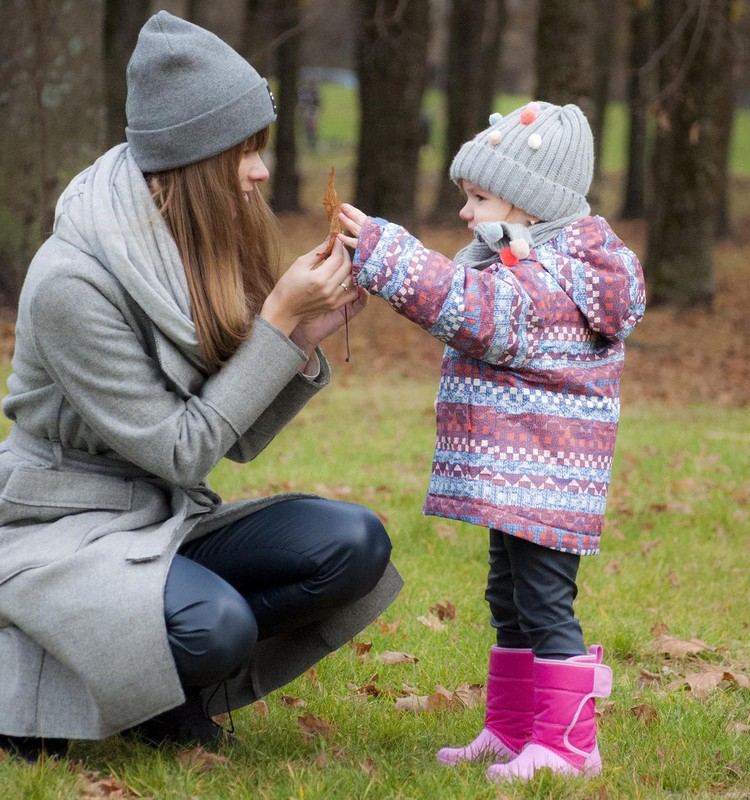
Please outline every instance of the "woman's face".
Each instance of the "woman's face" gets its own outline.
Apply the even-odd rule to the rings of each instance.
[[[242,191],[248,200],[250,192],[254,191],[256,183],[261,183],[267,181],[269,177],[269,172],[262,159],[258,150],[253,150],[247,147],[243,152],[239,162],[238,175]]]

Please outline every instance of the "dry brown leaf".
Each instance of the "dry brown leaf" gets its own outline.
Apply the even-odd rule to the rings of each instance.
[[[439,603],[429,609],[429,611],[437,616],[439,620],[443,621],[446,620],[453,620],[456,616],[456,607],[448,598],[443,603]]]
[[[304,699],[290,695],[282,694],[279,698],[280,702],[284,705],[290,707],[306,707],[306,702]]]
[[[378,627],[379,631],[384,634],[391,634],[396,633],[400,625],[400,621],[396,621],[389,623],[378,621]]]
[[[352,642],[352,646],[357,656],[360,657],[364,656],[369,653],[372,648],[372,642]]]
[[[455,690],[453,694],[453,698],[461,707],[470,708],[484,704],[486,700],[486,693],[484,684],[476,683],[469,684],[467,683],[461,683]]]
[[[225,756],[209,752],[199,745],[198,747],[180,751],[175,758],[183,767],[196,769],[202,772],[212,769],[219,764],[227,764],[231,761]]]
[[[654,643],[659,651],[665,654],[670,658],[675,659],[679,659],[705,651],[714,652],[713,648],[705,642],[699,639],[682,640],[666,632],[655,635]]]
[[[631,708],[631,712],[634,716],[645,724],[649,725],[657,721],[658,717],[658,713],[654,707],[648,704],[640,704]]]
[[[120,800],[131,796],[114,777],[108,775],[103,777],[99,772],[92,772],[81,773],[78,779],[78,785],[79,797],[88,800],[97,800],[101,798],[107,798],[107,800]]]
[[[335,725],[327,722],[309,712],[305,712],[303,715],[297,718],[296,723],[305,737],[310,738],[317,736],[330,740],[337,730]]]
[[[318,686],[319,684],[319,679],[315,668],[311,668],[306,671],[305,675],[307,678],[313,685]]]
[[[378,656],[378,659],[383,663],[387,665],[393,665],[419,662],[419,658],[401,651],[385,651]]]
[[[428,697],[414,694],[410,694],[405,697],[396,699],[394,706],[396,711],[417,712],[427,711]]]
[[[719,688],[723,682],[732,682],[743,688],[750,688],[750,678],[742,674],[733,672],[721,666],[706,665],[698,669],[687,672],[684,676],[671,682],[666,688],[672,691],[677,691],[686,688],[699,700],[706,700],[709,694]]]
[[[368,758],[360,763],[360,768],[364,773],[373,777],[376,777],[378,773],[378,767],[372,759]]]
[[[259,700],[252,704],[252,710],[257,716],[264,717],[268,716],[269,712],[269,708],[267,702],[263,700]]]
[[[434,614],[431,612],[426,615],[417,616],[417,621],[434,631],[441,631],[445,630],[447,626]]]
[[[658,673],[654,673],[647,670],[643,668],[639,669],[639,674],[638,683],[641,685],[648,685],[660,682],[663,677]]]
[[[328,258],[331,254],[337,235],[343,231],[342,225],[338,217],[341,205],[335,187],[335,173],[333,165],[330,170],[328,178],[327,189],[322,202],[328,218],[329,224],[328,242],[324,251],[318,254],[324,259]]]

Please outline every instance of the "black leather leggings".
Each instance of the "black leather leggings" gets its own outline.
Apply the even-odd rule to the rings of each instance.
[[[391,542],[376,513],[355,504],[314,498],[280,501],[264,508],[235,523],[185,545],[171,564],[165,588],[165,614],[169,643],[184,687],[205,687],[227,678],[249,658],[257,640],[320,620],[336,609],[355,601],[373,589],[386,568],[391,552]]]
[[[547,548],[491,528],[489,536],[489,573],[485,597],[490,606],[491,622],[497,633],[497,644],[502,647],[519,648],[531,648],[537,657],[563,659],[586,652],[580,624],[573,611],[573,603],[577,594],[576,580],[580,556]]]

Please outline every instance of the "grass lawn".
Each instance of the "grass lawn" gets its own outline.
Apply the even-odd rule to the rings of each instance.
[[[750,450],[747,306],[750,301],[750,244],[743,232],[717,249],[717,304],[712,312],[649,311],[630,344],[623,387],[624,405],[602,553],[583,560],[577,609],[588,643],[601,643],[615,676],[612,698],[599,703],[603,776],[590,780],[563,780],[544,773],[532,783],[500,787],[487,783],[482,766],[465,765],[453,770],[437,765],[434,752],[442,745],[467,743],[482,727],[483,709],[471,691],[452,694],[462,685],[484,684],[491,636],[482,590],[486,571],[486,532],[467,525],[421,515],[433,444],[433,404],[441,347],[375,301],[351,327],[352,362],[346,363],[341,335],[326,346],[334,369],[333,387],[319,395],[254,463],[242,466],[222,462],[210,477],[213,487],[228,499],[294,490],[363,503],[380,512],[394,543],[394,560],[406,580],[403,592],[380,620],[296,682],[234,715],[238,744],[216,763],[186,761],[175,749],[152,750],[117,737],[98,743],[75,742],[67,759],[28,766],[0,756],[0,798],[38,800],[78,798],[208,800],[435,800],[531,798],[589,799],[750,798]],[[327,231],[319,204],[329,164],[342,165],[344,180],[352,176],[347,135],[357,118],[350,98],[326,89],[325,106],[340,112],[340,124],[330,110],[321,120],[322,151],[303,158],[310,214],[281,219],[289,254],[313,248]],[[451,254],[459,245],[455,233],[425,229],[424,241]],[[409,697],[432,698],[430,711],[400,711],[396,702]],[[616,224],[614,228],[640,252],[642,228]],[[396,651],[410,655],[406,663],[386,664],[381,657]],[[320,721],[317,734],[308,735],[303,727],[314,717]],[[750,173],[748,151],[736,173]],[[742,218],[744,232],[750,215],[745,194]],[[0,385],[4,386],[10,367],[0,365]],[[737,121],[747,136],[747,113]],[[0,419],[0,441],[10,426]],[[436,625],[436,614],[456,609]]]
[[[245,467],[221,463],[211,481],[228,498],[293,489],[361,502],[380,511],[394,541],[394,559],[406,579],[405,589],[381,620],[356,639],[361,647],[347,646],[320,663],[316,670],[267,698],[266,702],[234,714],[240,744],[213,768],[182,766],[173,750],[158,752],[118,739],[73,745],[69,762],[50,762],[34,767],[0,761],[0,798],[70,798],[83,796],[81,787],[105,776],[127,791],[124,796],[143,798],[436,798],[745,797],[750,794],[749,689],[738,685],[750,674],[749,549],[750,454],[746,409],[631,407],[623,417],[603,553],[583,561],[578,609],[589,643],[601,642],[615,675],[613,698],[601,704],[600,743],[607,771],[591,782],[543,777],[533,783],[498,790],[486,782],[481,766],[439,767],[433,754],[439,745],[467,742],[482,725],[482,707],[445,708],[423,713],[396,711],[396,699],[409,692],[428,697],[441,686],[452,692],[461,684],[483,683],[491,638],[482,591],[485,572],[485,532],[467,525],[423,517],[420,512],[432,441],[433,380],[380,373],[365,382],[338,363],[338,386],[322,395],[284,431],[257,462]],[[701,640],[692,655],[669,658],[662,650],[665,632],[680,640]],[[308,711],[332,727],[324,735],[305,737],[296,720]],[[455,604],[455,618],[444,621],[441,631],[427,625],[431,608]],[[386,666],[380,656],[402,650],[419,661]]]

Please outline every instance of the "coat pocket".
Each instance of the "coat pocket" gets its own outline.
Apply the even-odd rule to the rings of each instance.
[[[3,522],[25,520],[42,522],[85,511],[99,510],[108,511],[128,511],[132,506],[133,482],[119,478],[98,474],[26,467],[17,467],[10,475],[0,496],[3,506],[0,516]]]

